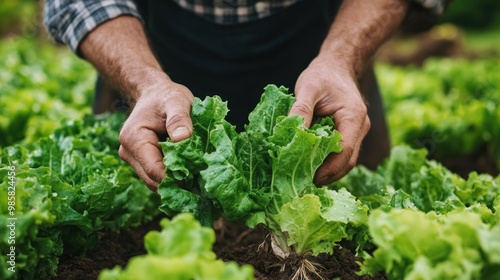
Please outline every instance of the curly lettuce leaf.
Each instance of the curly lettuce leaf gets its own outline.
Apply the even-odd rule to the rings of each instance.
[[[11,215],[7,207],[9,181],[0,182],[1,205],[0,210],[0,227],[8,229],[7,225],[14,221],[16,235],[13,243],[9,240],[10,230],[4,230],[0,235],[0,249],[4,252],[9,252],[11,246],[15,246],[16,258],[16,273],[8,272],[8,257],[4,255],[0,256],[0,274],[2,279],[11,279],[18,277],[25,279],[33,279],[37,277],[46,277],[55,274],[60,257],[63,251],[63,235],[61,229],[72,229],[73,234],[87,237],[92,230],[89,219],[75,210],[71,206],[76,198],[76,193],[71,186],[60,180],[58,176],[47,167],[30,168],[26,165],[18,165],[15,170],[15,215]],[[7,178],[9,171],[8,167],[2,167],[0,171],[0,177]],[[12,217],[16,220],[8,220]]]
[[[296,197],[306,193],[312,193],[316,188],[313,182],[314,175],[316,170],[330,153],[338,153],[343,149],[340,145],[341,136],[337,131],[333,130],[333,121],[328,118],[323,119],[321,123],[308,129],[304,129],[304,120],[297,115],[284,118],[278,121],[273,133],[269,138],[269,142],[273,145],[270,151],[272,168],[272,180],[271,187],[272,205],[268,208],[271,213],[277,213],[282,205],[291,201]]]
[[[344,189],[338,192],[322,188],[317,191],[317,194],[307,194],[300,197],[296,197],[290,202],[282,206],[281,210],[275,215],[274,219],[279,227],[279,233],[284,233],[277,236],[275,240],[282,249],[290,247],[298,254],[303,254],[310,253],[315,256],[321,253],[327,253],[331,254],[335,245],[344,238],[348,237],[348,229],[356,227],[359,231],[363,226],[366,227],[368,219],[368,207],[363,205],[354,197]]]
[[[16,251],[21,253],[16,261],[19,275],[26,279],[45,276],[51,276],[55,274],[59,257],[64,247],[64,253],[70,255],[81,254],[97,244],[98,238],[97,232],[101,230],[119,230],[137,226],[150,219],[158,213],[158,196],[148,190],[130,167],[118,157],[118,132],[125,116],[120,114],[101,116],[87,116],[81,120],[68,120],[63,122],[61,127],[50,136],[26,145],[20,144],[1,149],[0,159],[1,165],[16,166],[16,171],[17,227]],[[5,209],[0,209],[0,223],[6,222]],[[8,195],[1,194],[2,199]]]
[[[372,256],[367,255],[361,272],[370,274],[379,271],[384,271],[389,279],[495,279],[494,276],[498,276],[498,269],[500,265],[497,253],[494,249],[498,242],[498,226],[492,228],[482,220],[482,215],[464,208],[454,210],[442,215],[432,212],[426,213],[409,209],[392,209],[389,213],[377,209],[369,216],[369,230],[377,247]]]

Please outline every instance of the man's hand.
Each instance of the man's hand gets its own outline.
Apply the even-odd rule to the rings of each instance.
[[[119,151],[120,157],[131,165],[140,177],[152,191],[156,191],[162,179],[166,176],[164,172],[165,166],[162,161],[163,157],[158,142],[167,135],[175,142],[188,138],[192,133],[192,125],[190,117],[191,104],[194,98],[192,93],[184,86],[171,82],[167,83],[160,80],[160,85],[152,87],[148,93],[144,93],[137,101],[133,110],[123,127],[120,134],[120,139],[121,145]]]
[[[190,112],[193,95],[186,87],[171,81],[167,74],[165,74],[156,58],[152,52],[140,21],[132,16],[120,16],[102,24],[88,34],[81,44],[79,49],[84,57],[94,65],[97,69],[113,87],[126,96],[133,105],[133,109],[120,134],[121,146],[119,150],[120,157],[129,163],[152,191],[156,191],[158,185],[165,176],[161,150],[158,144],[160,137],[164,138],[168,135],[173,141],[179,141],[190,136],[192,132],[192,125],[190,117]]]
[[[324,116],[333,116],[336,128],[343,137],[342,143],[343,151],[339,154],[331,154],[317,171],[315,175],[315,183],[320,186],[341,178],[355,166],[360,149],[362,141],[370,128],[370,121],[367,114],[367,108],[359,91],[352,73],[341,67],[332,60],[316,58],[297,80],[295,91],[297,99],[289,114],[297,114],[305,117],[307,126],[311,125],[313,115]]]
[[[344,0],[342,5],[321,47],[319,54],[301,74],[297,81],[295,91],[297,99],[289,114],[298,114],[304,117],[309,127],[314,116],[333,116],[337,130],[342,134],[343,151],[338,154],[330,154],[315,175],[315,184],[320,185],[327,184],[339,179],[349,172],[355,166],[360,150],[362,141],[370,129],[370,121],[367,115],[367,107],[358,88],[357,84],[372,56],[380,45],[396,31],[406,15],[409,5],[407,0],[374,0],[370,1],[356,0]]]

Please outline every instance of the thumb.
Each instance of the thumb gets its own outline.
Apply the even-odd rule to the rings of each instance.
[[[314,110],[314,105],[311,101],[306,98],[302,98],[298,97],[297,98],[291,109],[289,113],[289,117],[291,115],[298,115],[305,119],[305,127],[310,127],[312,121]]]
[[[166,129],[169,136],[173,142],[177,142],[185,139],[191,136],[193,128],[189,110],[184,110],[179,107],[173,106],[171,110],[167,113],[166,124]]]

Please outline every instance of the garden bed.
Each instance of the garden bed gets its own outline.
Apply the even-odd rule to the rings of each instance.
[[[100,235],[100,245],[91,251],[85,256],[75,257],[65,256],[61,257],[57,276],[45,280],[97,280],[100,271],[106,268],[111,268],[117,265],[124,267],[131,257],[146,253],[143,240],[145,234],[151,230],[160,230],[159,221],[162,217],[160,216],[154,220],[136,229],[121,233],[105,232]],[[235,261],[241,264],[251,264],[255,269],[255,278],[259,280],[278,280],[291,278],[293,263],[287,263],[284,271],[280,271],[280,260],[271,252],[262,252],[264,246],[259,247],[264,241],[267,233],[261,228],[249,229],[243,225],[220,220],[216,223],[215,228],[217,237],[214,249],[218,257],[226,261]],[[387,279],[381,275],[374,277],[365,276],[361,277],[355,274],[360,269],[356,262],[361,260],[351,251],[347,248],[336,248],[333,255],[321,255],[313,259],[317,262],[321,263],[324,268],[320,270],[323,277],[330,279],[337,277],[341,279]]]
[[[57,276],[45,280],[97,280],[100,271],[106,268],[112,268],[117,265],[125,267],[130,258],[134,256],[145,254],[144,241],[145,234],[152,230],[161,230],[159,221],[165,216],[161,215],[150,222],[132,230],[119,233],[109,232],[100,233],[100,244],[84,256],[61,256]],[[267,233],[261,228],[250,229],[240,223],[234,223],[221,219],[215,223],[214,227],[216,234],[216,242],[213,249],[219,258],[225,261],[235,261],[241,264],[251,264],[255,270],[254,275],[257,280],[283,280],[291,278],[293,261],[286,263],[284,271],[281,271],[282,263],[270,250],[266,250],[265,241]],[[321,255],[313,259],[322,265],[321,274],[325,279],[386,279],[385,275],[376,275],[375,277],[359,276],[355,273],[360,269],[357,263],[362,260],[354,255],[354,248],[350,248],[349,243],[343,243],[343,247],[336,248],[333,255]],[[470,172],[480,170],[497,176],[498,171],[493,162],[485,161],[483,156],[479,155],[452,159],[447,164],[453,169],[464,176]]]

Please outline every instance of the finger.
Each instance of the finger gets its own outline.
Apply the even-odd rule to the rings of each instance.
[[[289,113],[290,117],[292,115],[298,115],[302,117],[305,121],[305,127],[310,127],[312,121],[314,108],[314,104],[311,104],[308,100],[302,99],[297,99],[293,105]]]
[[[190,116],[192,99],[190,100],[183,98],[172,98],[169,102],[169,107],[167,112],[166,117],[165,127],[169,136],[173,142],[177,142],[187,138],[191,136],[193,128],[191,118]]]
[[[177,142],[186,139],[192,135],[192,122],[190,117],[189,110],[180,110],[180,108],[172,110],[168,113],[165,126],[168,134],[170,138],[173,142]]]
[[[144,156],[139,156],[133,154],[127,149],[122,145],[119,150],[120,157],[124,160],[128,162],[134,169],[142,180],[147,184],[149,189],[155,190],[161,182],[166,175],[164,171],[165,170],[165,166],[162,161],[162,157],[159,149],[150,145],[145,146],[137,152],[142,154]]]
[[[297,83],[295,91],[296,100],[292,106],[291,111],[290,109],[289,115],[299,115],[304,119],[305,123],[304,122],[305,127],[310,127],[313,118],[315,106],[313,95],[314,91],[312,88],[305,86],[301,83],[300,77]]]
[[[350,152],[345,149],[339,154],[330,154],[325,160],[323,164],[316,172],[314,181],[317,186],[321,186],[329,184],[335,181],[340,179],[348,173],[356,165],[357,156],[353,156],[358,152]]]
[[[357,120],[355,115],[348,115],[343,118],[340,118],[337,124],[337,129],[343,137],[342,142],[343,150],[338,154],[333,154],[329,155],[323,164],[318,169],[315,175],[315,183],[318,185],[323,185],[328,184],[345,176],[349,171],[353,169],[356,164],[363,138],[365,137],[370,127],[370,122],[366,114],[362,121]]]
[[[162,155],[160,147],[158,143],[159,141],[158,137],[154,131],[143,127],[136,129],[133,127],[124,126],[120,134],[121,147],[119,151],[120,157],[129,163],[136,171],[149,187],[156,187],[162,180],[166,176],[164,171],[165,167],[162,161]]]
[[[119,156],[130,165],[132,166],[132,167],[140,178],[147,186],[151,191],[156,192],[158,188],[159,183],[148,176],[138,161],[135,160],[123,147],[124,146],[120,146],[119,151]]]

